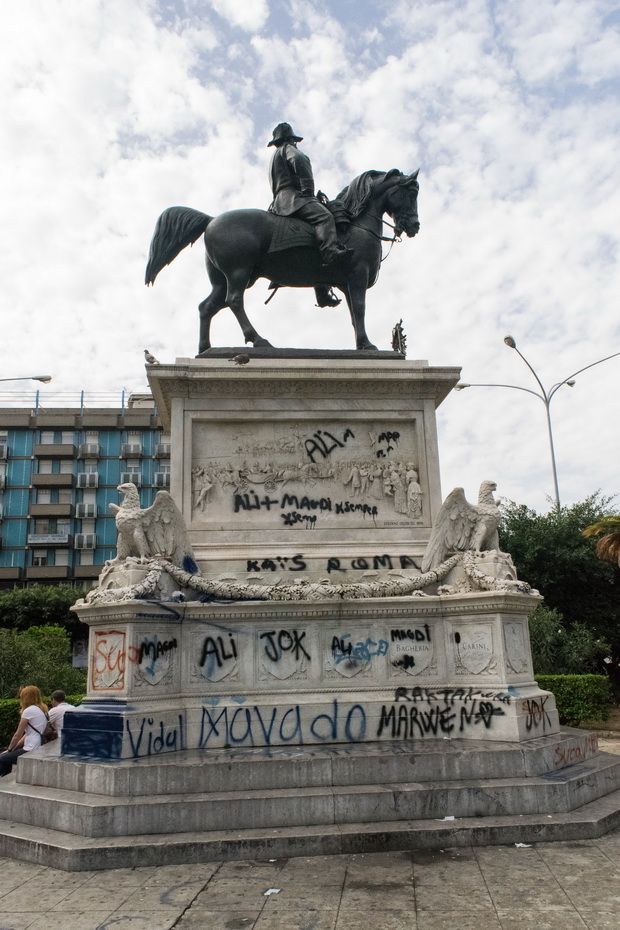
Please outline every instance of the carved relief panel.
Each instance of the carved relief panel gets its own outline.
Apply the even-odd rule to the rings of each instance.
[[[324,421],[194,422],[192,438],[191,500],[192,522],[204,527],[235,529],[252,528],[374,528],[423,525],[424,493],[419,482],[419,452],[416,420],[394,424],[378,420],[344,421],[328,419]]]

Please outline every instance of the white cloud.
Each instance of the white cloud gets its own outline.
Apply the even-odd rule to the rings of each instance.
[[[248,32],[255,32],[260,30],[265,26],[269,13],[269,9],[266,0],[209,0],[210,5],[215,9],[218,14],[224,18],[232,25],[240,28]]]
[[[477,0],[395,4],[366,19],[339,3],[218,3],[183,5],[183,13],[164,20],[156,0],[110,0],[104,3],[25,1],[5,11],[0,46],[0,77],[6,90],[0,99],[3,223],[0,229],[4,365],[16,374],[50,367],[57,387],[72,390],[144,385],[142,350],[147,345],[160,358],[194,355],[197,342],[197,305],[209,290],[201,243],[181,254],[148,291],[142,283],[148,243],[158,214],[168,205],[185,204],[212,214],[241,206],[266,207],[270,199],[266,173],[272,127],[283,118],[292,122],[313,162],[319,186],[332,195],[365,168],[420,168],[420,235],[395,246],[368,298],[368,334],[387,349],[393,324],[402,316],[412,357],[428,358],[432,365],[463,365],[464,380],[535,386],[525,365],[501,340],[510,331],[548,385],[620,347],[620,326],[617,315],[620,190],[617,154],[619,119],[611,82],[615,74],[614,33],[603,25],[607,3],[590,0],[483,5]],[[472,495],[482,477],[494,477],[505,495],[542,508],[551,487],[543,404],[523,392],[475,388],[451,396],[439,410],[444,489],[463,484]],[[618,358],[581,374],[573,391],[563,388],[553,402],[560,485],[566,500],[580,499],[599,486],[611,493],[618,489]],[[265,308],[266,281],[247,294],[247,312],[259,331],[276,344],[349,348],[353,336],[346,310],[317,310],[311,291],[282,292]],[[232,313],[223,309],[213,324],[219,344],[238,345],[241,337]]]

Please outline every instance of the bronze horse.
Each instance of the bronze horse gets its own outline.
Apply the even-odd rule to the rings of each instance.
[[[409,176],[394,168],[388,172],[366,171],[351,182],[336,198],[339,208],[343,207],[350,222],[345,229],[339,227],[340,237],[354,252],[347,264],[340,268],[324,268],[310,226],[306,245],[273,249],[273,240],[282,223],[291,223],[297,234],[307,226],[293,217],[285,219],[261,210],[251,209],[229,211],[214,218],[191,208],[173,207],[164,211],[158,219],[151,244],[145,284],[152,284],[163,267],[171,263],[181,250],[198,239],[204,232],[207,270],[213,288],[209,296],[199,305],[200,321],[199,354],[210,348],[210,324],[214,316],[226,305],[232,310],[242,330],[246,342],[258,346],[271,346],[253,327],[244,311],[244,292],[260,277],[268,278],[279,287],[336,287],[345,294],[359,350],[377,348],[369,341],[365,328],[365,308],[366,292],[377,280],[381,259],[383,214],[387,213],[394,221],[396,237],[405,232],[408,237],[416,235],[420,226],[417,213],[418,171]]]

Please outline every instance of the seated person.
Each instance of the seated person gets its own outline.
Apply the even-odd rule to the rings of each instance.
[[[35,686],[26,686],[20,690],[19,696],[21,713],[19,724],[9,744],[8,750],[0,754],[0,777],[8,775],[19,756],[41,746],[42,736],[48,723],[47,706],[43,703],[40,689]]]
[[[66,702],[66,694],[61,690],[55,690],[51,696],[51,708],[49,712],[49,719],[59,738],[62,730],[64,716],[67,710],[73,710],[74,706]]]

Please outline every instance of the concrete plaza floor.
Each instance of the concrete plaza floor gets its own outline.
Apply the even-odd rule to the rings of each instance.
[[[9,859],[0,859],[0,930],[247,930],[537,930],[620,930],[620,828],[599,839],[565,843],[544,843],[523,847],[469,847],[431,851],[410,851],[284,860],[236,861],[174,866],[70,873]],[[602,750],[620,753],[618,734],[610,733],[600,740]]]
[[[0,860],[0,930],[233,930],[431,930],[617,930],[620,926],[620,829],[596,841],[540,844],[527,847],[471,847],[424,852],[400,852],[268,861],[241,861],[94,872],[68,873],[13,860]]]

